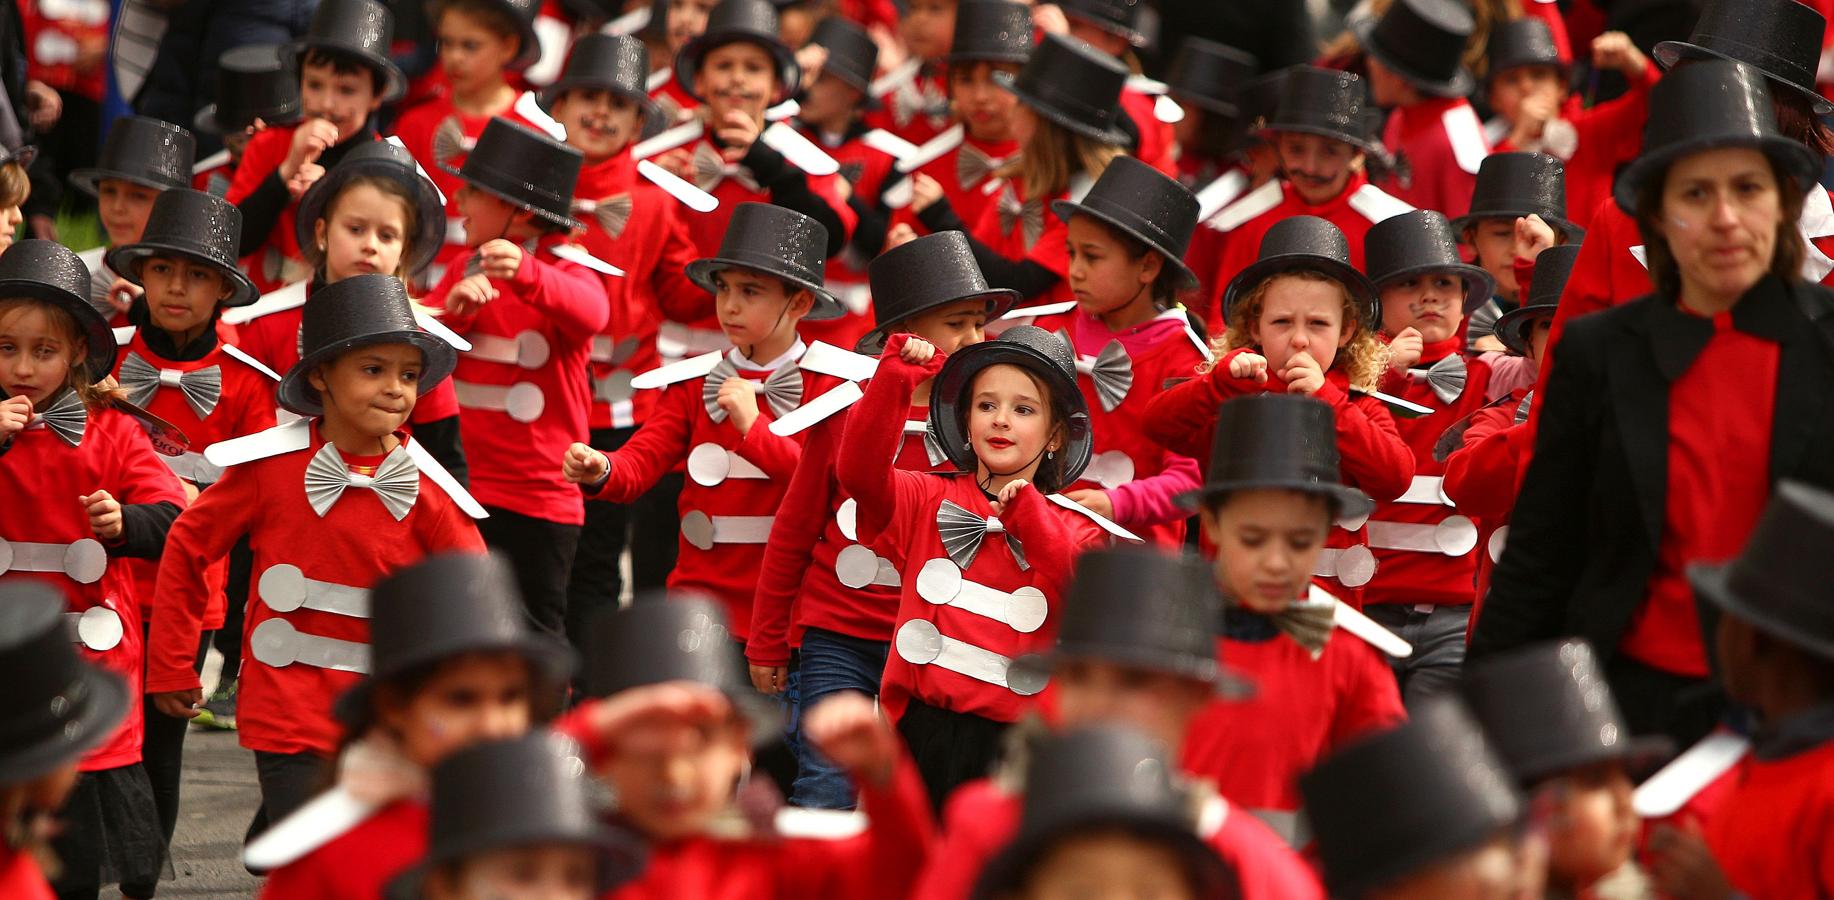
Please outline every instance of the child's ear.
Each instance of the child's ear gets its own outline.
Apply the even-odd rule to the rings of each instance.
[[[327,386],[323,376],[321,367],[315,367],[307,373],[307,379],[309,384],[317,391],[323,394],[327,391]]]
[[[314,241],[317,251],[322,255],[328,250],[328,227],[325,219],[322,217],[315,220],[314,225]]]
[[[792,297],[789,310],[790,314],[799,318],[807,316],[813,309],[815,298],[814,293],[806,288],[799,288]]]
[[[1158,252],[1149,250],[1144,256],[1144,263],[1139,273],[1139,283],[1145,285],[1153,284],[1159,277],[1165,265],[1165,258]]]

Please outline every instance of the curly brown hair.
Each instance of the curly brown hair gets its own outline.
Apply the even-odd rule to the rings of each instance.
[[[1362,315],[1350,291],[1337,280],[1321,272],[1310,270],[1295,270],[1274,275],[1264,280],[1240,297],[1227,316],[1227,328],[1223,335],[1212,340],[1213,358],[1218,359],[1230,351],[1241,348],[1259,348],[1259,343],[1250,332],[1251,325],[1258,322],[1263,312],[1267,294],[1276,283],[1287,280],[1334,284],[1340,289],[1342,317],[1346,327],[1354,327],[1355,331],[1348,344],[1339,349],[1331,367],[1344,372],[1353,388],[1365,392],[1375,390],[1387,365],[1388,350],[1370,325],[1362,321]],[[1207,371],[1215,366],[1213,361],[1201,367],[1200,371]]]

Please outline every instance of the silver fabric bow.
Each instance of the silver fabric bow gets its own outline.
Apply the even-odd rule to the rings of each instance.
[[[86,432],[88,408],[74,391],[66,389],[44,409],[35,413],[27,424],[27,428],[43,427],[49,430],[71,447],[79,446]]]
[[[436,127],[432,140],[432,147],[435,160],[444,162],[462,154],[468,153],[475,142],[464,135],[462,126],[455,116],[449,116]]]
[[[955,564],[965,570],[972,565],[986,535],[991,532],[1003,534],[1015,560],[1022,571],[1029,570],[1020,541],[1006,530],[997,516],[984,519],[946,498],[940,503],[936,517],[938,533],[946,551]]]
[[[932,468],[942,465],[948,458],[940,442],[928,426],[927,421],[908,421],[904,430],[906,435],[921,435],[923,444],[929,464]]]
[[[1423,369],[1413,368],[1408,370],[1409,378],[1415,381],[1425,381],[1441,402],[1448,404],[1456,402],[1464,391],[1467,381],[1467,366],[1464,357],[1456,352]]]
[[[695,185],[705,192],[712,192],[723,179],[731,178],[749,190],[756,192],[762,189],[750,172],[741,166],[727,162],[721,154],[709,143],[701,143],[695,149],[692,160]]]
[[[1021,202],[1010,183],[1000,195],[998,202],[998,212],[1002,233],[1010,233],[1016,221],[1022,227],[1025,247],[1029,250],[1041,236],[1044,226],[1044,202],[1042,197],[1035,197]]]
[[[761,385],[754,383],[754,391],[763,394],[774,417],[780,418],[801,405],[803,392],[803,379],[799,368],[793,361],[782,365],[767,376]],[[728,412],[718,404],[719,391],[726,380],[737,376],[738,370],[729,358],[722,358],[708,374],[703,383],[703,402],[710,418],[716,423],[725,422]]]
[[[139,406],[146,406],[161,386],[178,387],[192,412],[201,419],[211,415],[221,399],[222,389],[221,371],[219,366],[214,365],[186,372],[170,369],[156,368],[134,352],[129,352],[122,362],[116,379],[127,392],[127,400]]]
[[[105,264],[98,264],[91,273],[90,286],[90,304],[107,319],[113,321],[118,311],[110,295],[115,276]]]
[[[993,172],[996,167],[1004,163],[1004,160],[996,160],[970,144],[964,142],[958,149],[956,164],[956,172],[959,186],[966,190],[978,184]]]
[[[917,74],[893,91],[891,98],[894,121],[901,126],[909,123],[917,115],[936,117],[946,113],[948,105],[948,98],[939,85]]]
[[[628,193],[620,193],[596,200],[576,199],[573,206],[577,212],[591,215],[602,229],[612,238],[617,239],[628,223],[633,211],[633,201]]]
[[[1284,611],[1270,617],[1276,627],[1302,646],[1315,659],[1320,656],[1335,625],[1336,599],[1312,600],[1294,600]]]
[[[1467,347],[1475,349],[1476,342],[1485,337],[1493,337],[1495,333],[1495,326],[1502,313],[1500,306],[1494,297],[1484,303],[1468,317],[1467,330]]]
[[[1079,373],[1089,376],[1096,386],[1098,397],[1104,412],[1111,412],[1125,400],[1133,383],[1130,357],[1119,339],[1113,339],[1094,358],[1077,355],[1076,367]],[[1067,331],[1061,330],[1057,333],[1074,355],[1075,347]]]
[[[404,447],[399,446],[384,459],[374,475],[368,476],[350,472],[334,444],[327,442],[311,459],[305,471],[304,488],[309,504],[321,519],[349,487],[368,488],[376,495],[393,518],[399,521],[409,513],[417,500],[420,476],[419,471]]]
[[[1530,413],[1534,395],[1532,390],[1526,393],[1516,410],[1513,420],[1515,424],[1520,425],[1526,423]]]

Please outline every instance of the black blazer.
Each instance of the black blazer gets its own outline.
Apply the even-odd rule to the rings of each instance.
[[[1533,457],[1510,521],[1510,533],[1469,647],[1472,657],[1570,634],[1588,639],[1603,660],[1613,657],[1633,614],[1645,600],[1666,516],[1669,386],[1686,370],[1713,334],[1712,323],[1679,310],[1673,302],[1652,295],[1571,321],[1565,329],[1542,401]],[[1834,292],[1817,285],[1789,284],[1769,275],[1744,296],[1731,312],[1736,329],[1780,344],[1769,466],[1771,482],[1788,477],[1834,490]]]

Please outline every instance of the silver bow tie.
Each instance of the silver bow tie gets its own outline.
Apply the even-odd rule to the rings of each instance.
[[[1408,370],[1409,378],[1415,381],[1425,381],[1441,402],[1448,404],[1456,402],[1464,391],[1467,381],[1467,364],[1462,354],[1453,353],[1424,369],[1412,368]]]
[[[1513,421],[1518,425],[1524,424],[1528,420],[1534,395],[1532,390],[1526,393],[1516,410]]]
[[[958,149],[956,164],[956,172],[959,186],[965,190],[972,188],[992,173],[995,168],[1003,164],[1005,160],[996,160],[970,144],[964,143]]]
[[[629,193],[620,193],[596,200],[580,199],[574,200],[574,207],[577,212],[591,215],[605,232],[614,239],[618,238],[628,223],[633,211],[633,203]]]
[[[948,106],[947,96],[936,82],[925,79],[919,74],[899,86],[891,95],[894,121],[901,126],[907,124],[917,115],[935,117],[946,114]]]
[[[904,430],[907,437],[913,435],[921,435],[923,444],[929,464],[932,468],[940,466],[949,459],[940,442],[929,428],[927,421],[907,421]]]
[[[753,391],[763,394],[773,416],[780,418],[801,405],[803,392],[803,381],[800,369],[793,361],[776,368],[762,383],[753,382]],[[722,358],[708,374],[703,383],[703,402],[710,418],[716,423],[725,422],[728,413],[717,403],[718,393],[726,380],[737,376],[738,370],[729,358]]]
[[[1495,326],[1502,313],[1501,309],[1496,299],[1492,298],[1484,303],[1468,317],[1468,322],[1466,327],[1467,347],[1473,347],[1481,338],[1495,336]]]
[[[1041,236],[1044,226],[1044,202],[1042,197],[1035,197],[1021,202],[1010,183],[1000,195],[998,202],[998,212],[1002,233],[1010,233],[1015,223],[1019,223],[1023,230],[1024,242],[1028,250]]]
[[[741,166],[728,162],[711,144],[701,143],[695,149],[692,160],[696,186],[705,192],[710,192],[729,177],[753,192],[760,191],[761,187],[749,171]]]
[[[110,290],[113,286],[114,275],[105,264],[98,264],[91,274],[90,304],[108,320],[113,321],[117,314],[117,310],[110,296]]]
[[[1006,530],[998,517],[982,518],[946,498],[940,503],[936,517],[938,533],[946,551],[955,564],[965,570],[972,565],[987,533],[1002,533],[1015,560],[1022,571],[1029,570],[1020,541]]]
[[[465,136],[461,125],[456,117],[449,116],[436,127],[432,140],[432,147],[435,160],[444,162],[462,154],[468,153],[475,144],[475,140]]]
[[[1133,383],[1131,359],[1119,339],[1113,339],[1094,358],[1077,355],[1076,367],[1079,373],[1086,375],[1094,382],[1101,405],[1105,412],[1111,412],[1126,399]],[[1067,331],[1061,330],[1057,333],[1074,355],[1075,347]]]
[[[420,473],[404,447],[399,446],[386,457],[373,475],[367,476],[350,472],[334,444],[327,442],[311,459],[305,471],[304,488],[309,504],[321,519],[339,499],[347,488],[356,487],[371,490],[395,520],[400,521],[410,512],[417,499]]]
[[[79,446],[86,432],[88,408],[74,391],[66,389],[44,409],[35,413],[28,422],[27,429],[45,427],[71,447]]]
[[[201,419],[209,417],[221,399],[222,389],[221,371],[219,366],[214,365],[186,372],[172,369],[156,368],[134,352],[129,352],[122,362],[116,379],[127,392],[128,400],[138,406],[146,406],[160,386],[174,387],[180,390],[192,412]]]
[[[1302,646],[1316,659],[1322,652],[1334,627],[1337,600],[1294,600],[1284,611],[1271,617],[1276,627]]]

